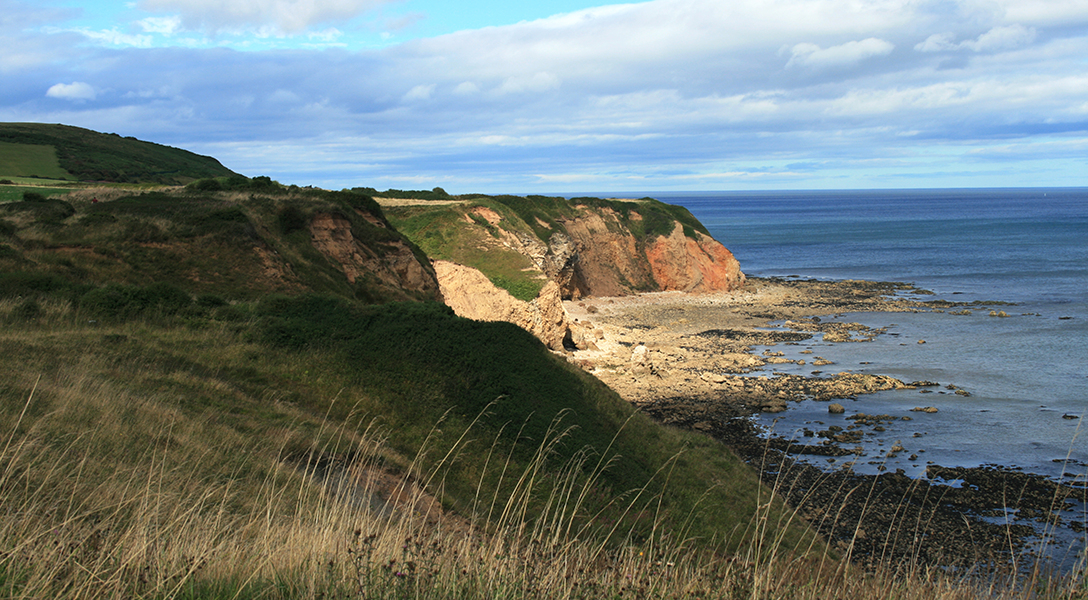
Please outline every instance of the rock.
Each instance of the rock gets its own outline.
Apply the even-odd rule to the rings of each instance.
[[[563,350],[568,343],[573,346],[571,324],[562,303],[559,285],[550,280],[532,302],[525,302],[518,300],[504,290],[491,283],[484,274],[473,268],[446,261],[435,261],[434,266],[445,303],[451,307],[458,316],[483,321],[505,321],[513,323],[530,332],[552,350]]]
[[[380,254],[353,236],[351,223],[345,216],[327,213],[315,213],[310,224],[311,244],[340,268],[349,282],[353,283],[371,275],[387,289],[415,292],[440,301],[440,286],[434,271],[420,262],[408,245],[400,241],[383,242],[383,250]]]
[[[701,379],[710,383],[719,384],[725,383],[728,379],[721,374],[708,372],[705,372],[700,375]]]
[[[843,405],[837,403],[833,403],[828,406],[828,412],[832,414],[841,414],[845,413],[845,409]]]
[[[938,409],[935,407],[916,407],[911,409],[912,413],[913,412],[938,413]]]
[[[787,404],[785,400],[779,399],[772,399],[765,402],[760,408],[762,412],[769,413],[779,413],[787,410]]]
[[[631,356],[630,361],[632,364],[641,365],[648,363],[648,349],[643,343],[639,343],[634,349]]]

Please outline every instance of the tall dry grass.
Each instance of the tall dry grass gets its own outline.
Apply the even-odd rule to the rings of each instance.
[[[824,554],[801,556],[780,551],[775,532],[783,529],[763,513],[751,524],[760,542],[741,555],[722,555],[683,539],[683,532],[656,530],[649,541],[624,543],[624,531],[609,531],[620,543],[609,543],[586,527],[586,500],[596,476],[608,466],[584,453],[557,468],[549,464],[550,448],[565,436],[558,421],[528,467],[507,475],[514,484],[505,497],[478,497],[470,515],[445,512],[433,492],[441,490],[444,464],[457,459],[457,447],[447,452],[428,473],[419,470],[423,460],[392,469],[379,431],[323,427],[307,443],[288,427],[253,441],[208,419],[196,420],[84,374],[95,369],[77,369],[50,382],[37,377],[32,391],[4,421],[0,441],[0,598],[726,598],[735,599],[788,598],[1084,598],[1088,592],[1083,580],[1050,580],[1026,589],[1012,589],[919,567],[864,572]],[[642,510],[655,505],[642,489],[615,498],[624,509]],[[529,501],[544,494],[545,509],[538,519],[527,519]],[[503,456],[490,456],[487,469],[507,470],[510,464]],[[589,471],[588,481],[573,475]]]

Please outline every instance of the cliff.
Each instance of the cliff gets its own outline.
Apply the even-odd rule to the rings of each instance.
[[[734,256],[685,209],[649,199],[636,200],[567,199],[543,197],[483,196],[469,199],[420,202],[378,198],[391,222],[437,262],[442,296],[458,315],[480,320],[512,321],[530,330],[554,350],[590,344],[579,337],[562,308],[562,301],[597,296],[621,296],[643,292],[667,291],[704,292],[727,291],[739,288],[746,280]]]
[[[74,191],[62,197],[48,198],[32,195],[23,201],[0,203],[0,272],[25,273],[27,277],[60,277],[83,286],[168,284],[192,294],[215,296],[224,301],[245,301],[273,293],[297,294],[307,292],[331,294],[368,303],[396,301],[441,300],[437,279],[428,257],[388,224],[378,205],[365,195],[271,185],[266,180],[242,180],[231,191],[207,189],[209,180],[199,180],[195,186],[152,192],[134,188],[94,188]]]

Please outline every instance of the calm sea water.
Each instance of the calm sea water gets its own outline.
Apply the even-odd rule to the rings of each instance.
[[[818,338],[800,346],[776,346],[791,359],[821,356],[836,363],[829,367],[769,366],[765,374],[851,371],[891,375],[907,381],[928,380],[943,384],[926,395],[917,390],[884,392],[845,401],[848,415],[857,412],[912,417],[885,425],[885,432],[871,432],[863,445],[866,452],[854,468],[863,472],[900,468],[921,477],[928,462],[949,466],[1003,465],[1055,477],[1084,479],[1088,473],[1088,285],[1088,188],[1070,189],[1008,189],[694,193],[649,195],[686,207],[737,257],[746,275],[910,282],[948,300],[1016,302],[1016,306],[992,306],[1011,315],[1007,318],[990,317],[988,308],[964,317],[947,313],[873,313],[841,315],[838,319],[888,327],[890,333],[870,343],[827,344]],[[851,422],[827,413],[826,403],[803,402],[782,413],[761,418],[763,424],[786,436]],[[907,449],[893,459],[885,456],[897,441]],[[936,415],[909,411],[921,405],[938,407]],[[950,384],[968,391],[969,397],[957,395],[945,387]]]

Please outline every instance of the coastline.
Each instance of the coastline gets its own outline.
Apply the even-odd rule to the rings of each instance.
[[[928,293],[903,283],[752,278],[742,291],[711,294],[659,293],[617,298],[595,298],[565,303],[586,349],[573,352],[569,359],[591,372],[640,409],[662,423],[703,432],[723,442],[759,471],[764,481],[789,499],[802,516],[841,550],[863,563],[893,559],[917,561],[927,565],[1015,569],[1039,565],[1038,558],[1055,561],[1049,566],[1068,572],[1077,558],[1057,548],[1071,539],[1084,538],[1084,524],[1068,501],[1085,505],[1087,489],[999,465],[967,468],[929,464],[923,477],[913,479],[900,470],[872,475],[855,473],[849,466],[858,437],[894,417],[887,415],[844,415],[849,427],[830,427],[795,440],[765,435],[753,422],[752,414],[783,412],[802,399],[834,402],[881,390],[936,386],[928,381],[905,382],[887,376],[838,372],[832,362],[817,376],[751,374],[766,365],[787,360],[770,349],[756,356],[752,347],[800,343],[821,332],[825,341],[864,343],[886,333],[883,329],[820,319],[830,314],[916,312],[953,309],[967,305],[931,299]],[[822,468],[794,459],[798,454],[840,457],[837,468]],[[1036,539],[1049,534],[1060,542],[1039,545]],[[775,322],[785,322],[785,328],[768,329]],[[948,389],[962,395],[966,393],[949,384]],[[968,306],[997,306],[995,301]]]

